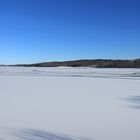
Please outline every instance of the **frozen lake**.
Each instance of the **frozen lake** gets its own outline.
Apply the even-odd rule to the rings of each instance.
[[[140,140],[140,69],[107,69],[85,68],[34,68],[12,67],[0,67],[0,140]]]

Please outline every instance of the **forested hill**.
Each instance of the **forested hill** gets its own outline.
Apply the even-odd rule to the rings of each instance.
[[[140,68],[140,59],[126,60],[120,60],[104,59],[95,59],[91,60],[80,60],[66,61],[62,61],[46,62],[41,63],[27,64],[23,64],[11,65],[13,66],[17,66],[34,67],[61,67],[59,66],[68,67],[89,67],[106,68]]]

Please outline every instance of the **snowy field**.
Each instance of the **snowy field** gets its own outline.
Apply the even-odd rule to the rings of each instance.
[[[57,68],[34,68],[12,67],[0,67],[0,140],[140,140],[140,69],[107,69],[85,68],[65,68],[61,67]]]

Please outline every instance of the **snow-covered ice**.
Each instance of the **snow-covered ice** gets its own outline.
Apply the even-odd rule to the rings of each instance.
[[[140,140],[140,69],[108,69],[86,68],[66,68],[62,67],[56,68],[43,68],[13,67],[0,67],[0,140]]]

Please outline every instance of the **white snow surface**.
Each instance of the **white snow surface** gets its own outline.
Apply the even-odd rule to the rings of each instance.
[[[56,68],[14,67],[0,67],[0,140],[140,140],[140,69],[110,69],[88,68],[72,68],[60,67]]]

